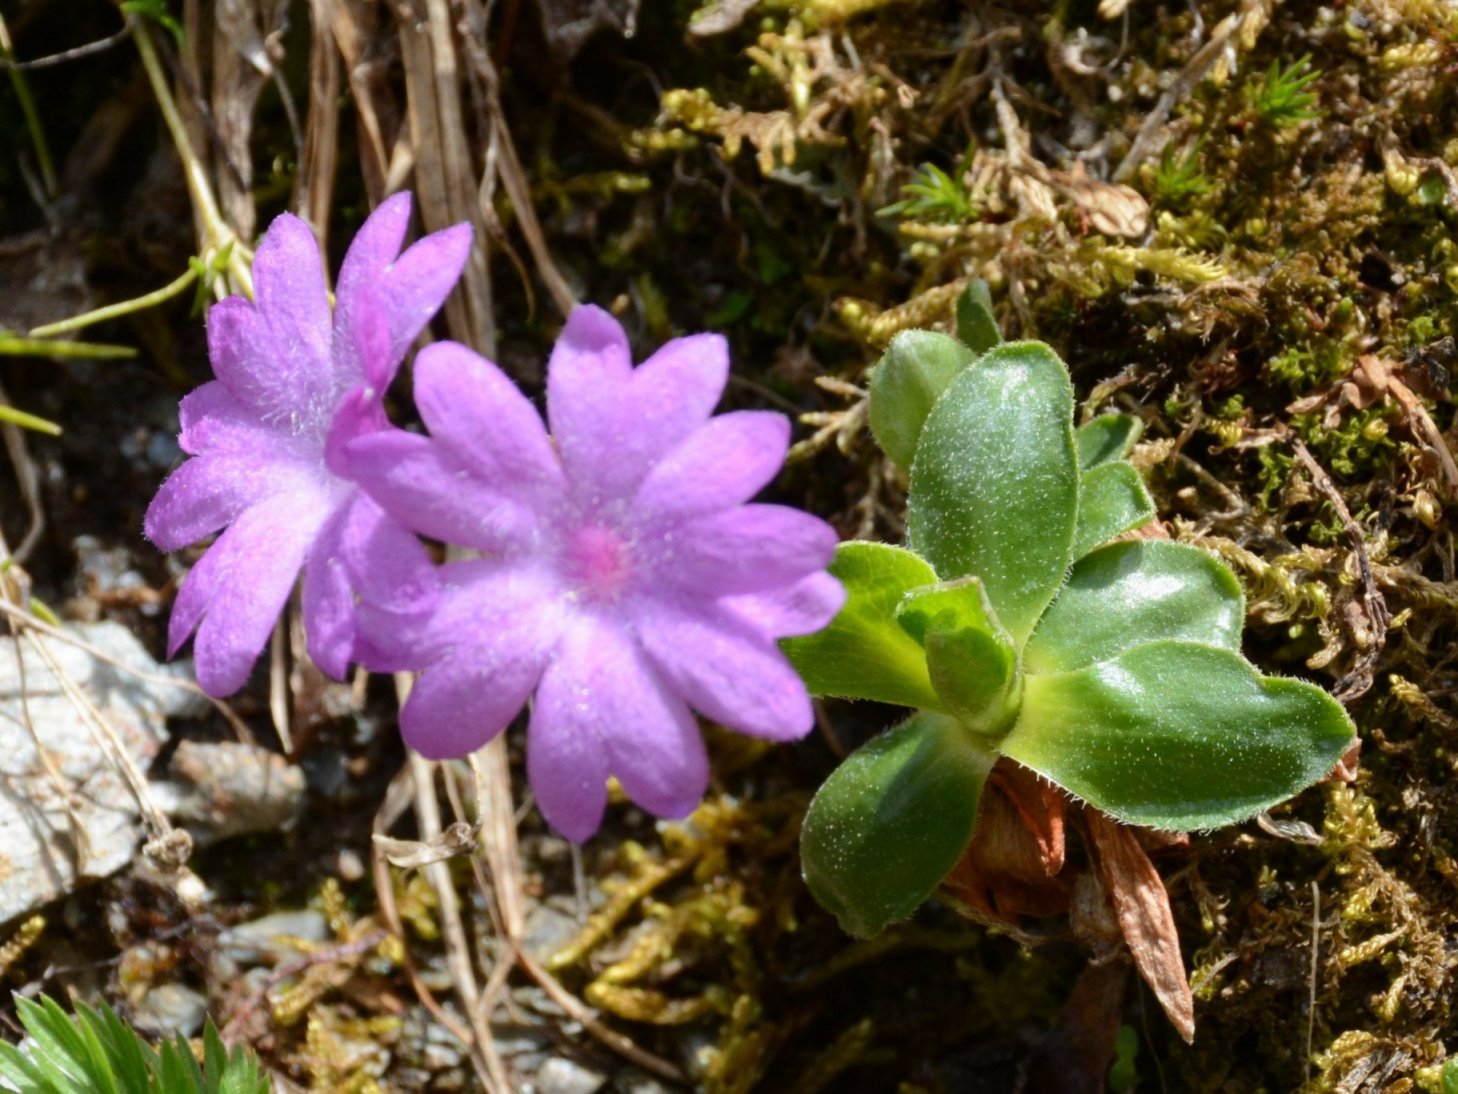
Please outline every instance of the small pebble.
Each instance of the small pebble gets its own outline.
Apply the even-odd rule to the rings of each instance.
[[[593,1094],[602,1089],[606,1081],[604,1076],[572,1060],[561,1057],[553,1057],[544,1062],[537,1074],[534,1085],[538,1094]]]
[[[329,939],[330,933],[324,915],[316,910],[300,910],[279,912],[234,927],[222,933],[219,939],[220,948],[229,956],[240,962],[276,962],[298,957],[300,950],[285,939],[300,939],[313,943],[323,943]]]
[[[207,1014],[207,999],[197,991],[179,984],[163,984],[148,990],[132,1014],[132,1021],[138,1029],[151,1035],[168,1038],[180,1032],[185,1037],[192,1037],[201,1030]]]

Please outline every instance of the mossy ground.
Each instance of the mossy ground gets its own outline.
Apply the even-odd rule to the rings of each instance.
[[[1136,991],[1121,1073],[1145,1090],[1431,1090],[1455,1033],[1450,1003],[1458,918],[1457,579],[1448,510],[1458,496],[1451,456],[1458,268],[1458,10],[1442,0],[1209,0],[1039,4],[799,0],[710,6],[721,33],[687,37],[695,3],[334,3],[245,5],[273,74],[245,97],[218,82],[239,70],[208,2],[185,4],[178,98],[243,111],[242,156],[220,151],[237,118],[193,112],[203,168],[245,237],[291,203],[322,209],[335,253],[388,179],[420,191],[427,221],[473,217],[491,260],[467,277],[480,308],[450,315],[440,330],[490,351],[532,391],[567,297],[611,305],[644,350],[681,331],[721,329],[734,346],[733,402],[807,415],[802,443],[778,490],[854,535],[898,536],[904,488],[864,430],[864,374],[895,330],[950,323],[953,298],[971,277],[988,279],[1007,334],[1047,340],[1067,358],[1086,408],[1112,403],[1146,421],[1139,457],[1172,535],[1220,552],[1248,586],[1248,651],[1264,669],[1313,677],[1347,697],[1364,739],[1359,778],[1309,790],[1274,819],[1305,822],[1320,842],[1283,839],[1256,824],[1199,836],[1166,874],[1198,1000],[1196,1043],[1185,1048]],[[851,943],[810,900],[797,876],[796,829],[806,801],[835,760],[895,712],[829,705],[823,735],[799,747],[770,749],[716,734],[714,794],[689,825],[656,828],[623,806],[583,861],[593,933],[557,973],[617,1030],[709,1089],[1003,1090],[1057,1011],[1084,959],[1064,940],[1030,951],[934,907],[873,943]],[[12,86],[0,91],[0,324],[21,330],[169,282],[199,250],[188,192],[130,41],[23,77],[56,167],[48,173]],[[207,375],[199,322],[182,299],[86,334],[141,349],[135,363],[75,365],[19,360],[3,379],[17,403],[65,426],[61,440],[31,442],[45,475],[49,532],[28,566],[53,603],[77,593],[75,535],[127,547],[152,590],[170,575],[139,537],[140,514],[160,473],[134,452],[167,429],[171,400]],[[224,918],[317,894],[340,942],[252,1034],[272,1064],[313,1089],[405,1088],[401,1013],[416,1013],[398,942],[361,945],[378,926],[369,879],[330,889],[319,831],[245,849],[277,882],[229,880],[228,861],[203,860]],[[110,4],[28,0],[4,12],[17,55],[33,58],[107,36],[121,25]],[[333,750],[380,788],[401,761],[383,688],[300,746],[318,762]],[[531,906],[574,891],[571,864],[531,814],[522,821],[523,896]],[[440,965],[439,899],[425,883],[395,875],[404,940],[423,969]],[[458,887],[482,971],[502,957],[483,876],[456,859]],[[457,69],[423,84],[416,37],[431,27],[456,44]],[[558,1017],[563,1050],[611,1074],[618,1056]],[[122,597],[99,604],[160,644],[155,601]],[[398,1049],[379,1077],[344,1049],[365,1035]],[[361,853],[372,803],[353,795],[340,837]],[[462,108],[456,129],[419,109],[430,85]],[[46,933],[11,974],[45,977]],[[571,57],[562,43],[577,18],[603,24]],[[175,931],[187,916],[173,907],[128,931]],[[13,544],[24,529],[18,497],[0,517]],[[240,705],[264,725],[262,680]],[[1328,492],[1297,453],[1298,442],[1330,480]],[[215,1008],[237,1004],[210,983]]]

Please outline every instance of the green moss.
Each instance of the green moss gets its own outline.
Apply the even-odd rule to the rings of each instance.
[[[1352,361],[1346,348],[1342,343],[1324,339],[1286,348],[1267,363],[1267,371],[1271,380],[1284,386],[1294,394],[1303,394],[1332,382],[1350,371]]]
[[[1317,414],[1294,415],[1290,420],[1292,426],[1322,463],[1334,474],[1349,479],[1370,478],[1390,461],[1398,446],[1390,434],[1389,411],[1380,405],[1348,412],[1339,426],[1333,429],[1324,428]]]

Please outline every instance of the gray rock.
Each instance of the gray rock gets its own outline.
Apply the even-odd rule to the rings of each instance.
[[[254,745],[237,742],[208,743],[184,741],[179,744],[169,765],[170,780],[153,789],[167,813],[188,828],[200,844],[253,833],[278,831],[291,825],[302,808],[306,786],[303,772],[280,755]]]
[[[143,771],[167,739],[165,717],[195,709],[196,695],[166,682],[189,678],[185,667],[158,665],[124,626],[107,622],[69,627],[67,631],[120,664],[114,664],[68,642],[35,634],[19,642],[7,638],[0,649],[0,880],[0,922],[24,915],[75,889],[82,881],[106,876],[131,862],[141,835],[137,805],[116,764],[35,643],[43,643],[60,670],[107,720],[133,762]],[[42,765],[33,742],[42,739],[62,785]]]
[[[606,1080],[604,1076],[572,1060],[562,1057],[553,1057],[546,1060],[538,1070],[534,1085],[538,1094],[595,1094],[604,1087]]]

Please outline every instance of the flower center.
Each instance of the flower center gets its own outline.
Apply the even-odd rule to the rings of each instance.
[[[621,534],[610,528],[595,524],[588,524],[575,532],[568,545],[565,558],[568,574],[584,596],[592,600],[609,600],[614,598],[628,582],[632,572],[632,558],[627,544]]]

